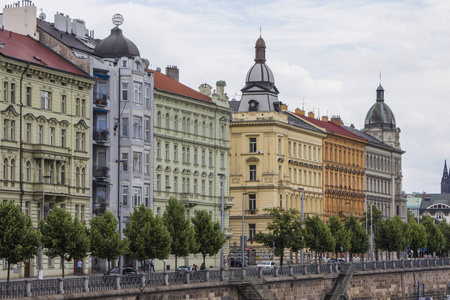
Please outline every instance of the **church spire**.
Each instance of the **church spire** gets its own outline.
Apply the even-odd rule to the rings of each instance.
[[[446,194],[450,193],[450,180],[448,171],[446,161],[445,159],[443,174],[441,182],[441,192],[442,194]]]
[[[255,63],[265,63],[266,59],[265,58],[265,51],[266,47],[264,39],[260,36],[257,41],[255,47]]]

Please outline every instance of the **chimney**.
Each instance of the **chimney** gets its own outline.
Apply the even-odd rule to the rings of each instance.
[[[165,72],[166,70],[166,75],[174,80],[179,81],[179,69],[174,65],[170,65],[166,67]]]
[[[296,114],[300,115],[305,116],[305,111],[301,110],[298,108],[295,109],[295,114]]]
[[[354,130],[355,126],[353,123],[350,125],[350,128],[353,128]]]
[[[331,124],[332,123],[336,125],[341,126],[342,124],[342,123],[341,119],[339,115],[334,115],[336,116],[332,116],[331,120]]]
[[[314,112],[308,112],[308,117],[313,118],[315,117]]]
[[[328,122],[329,121],[328,116],[322,116],[322,121],[324,122]]]
[[[216,93],[219,95],[220,99],[223,99],[225,94],[224,91],[225,85],[226,87],[226,82],[222,80],[220,80],[216,82]]]
[[[68,33],[71,33],[71,25],[70,27],[71,21],[68,15],[67,16],[62,13],[56,13],[54,17],[54,28],[60,31]]]
[[[209,97],[211,97],[211,93],[212,87],[206,83],[201,84],[198,88],[200,93]]]
[[[281,104],[281,111],[287,111],[288,110],[288,106],[285,104]]]
[[[84,21],[79,19],[74,19],[72,23],[72,28],[73,34],[74,34],[78,37],[85,38],[86,34],[86,26]]]

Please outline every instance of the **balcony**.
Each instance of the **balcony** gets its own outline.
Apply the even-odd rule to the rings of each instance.
[[[94,98],[93,100],[95,105],[99,106],[100,107],[104,107],[108,105],[108,96],[107,94],[99,93],[94,93]]]
[[[93,172],[93,176],[97,178],[98,179],[105,179],[109,177],[109,168],[107,167],[101,167],[95,166]]]
[[[93,139],[98,143],[104,143],[109,141],[110,139],[110,134],[108,130],[95,130],[93,134]]]
[[[227,239],[230,239],[233,235],[233,229],[231,228],[224,228],[224,233]]]
[[[257,215],[258,213],[258,209],[247,209],[249,210],[245,210],[245,215]]]

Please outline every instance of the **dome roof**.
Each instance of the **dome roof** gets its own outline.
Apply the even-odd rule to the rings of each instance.
[[[380,84],[377,90],[377,101],[369,110],[366,116],[365,121],[365,129],[377,127],[377,128],[388,129],[396,129],[396,123],[394,115],[388,105],[384,101],[384,89]]]
[[[116,26],[111,30],[111,34],[106,38],[104,39],[95,47],[94,52],[98,56],[106,58],[112,58],[125,57],[132,58],[136,56],[140,56],[139,50],[133,42],[123,36],[122,31],[119,27]]]
[[[246,77],[246,83],[257,82],[261,83],[262,82],[267,82],[273,84],[274,84],[274,77],[272,72],[270,68],[264,63],[255,63],[249,70]]]

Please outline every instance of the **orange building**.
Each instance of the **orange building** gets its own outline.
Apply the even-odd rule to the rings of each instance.
[[[297,109],[294,113],[304,120],[325,131],[327,135],[323,142],[322,149],[323,173],[323,195],[324,201],[323,214],[326,219],[330,215],[338,215],[343,219],[350,215],[354,215],[358,218],[362,217],[365,211],[365,147],[369,141],[350,132],[342,127],[342,122],[339,116],[335,116],[328,120],[328,117],[324,117],[320,120],[314,118],[314,114],[310,113],[306,117],[304,111]]]

